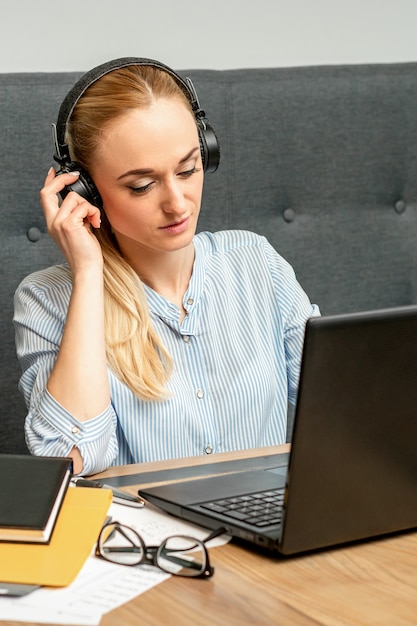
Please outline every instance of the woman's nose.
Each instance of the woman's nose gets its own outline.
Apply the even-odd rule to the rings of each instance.
[[[183,213],[186,207],[185,197],[184,192],[182,188],[181,181],[171,181],[163,186],[162,197],[161,201],[163,210],[170,213]]]

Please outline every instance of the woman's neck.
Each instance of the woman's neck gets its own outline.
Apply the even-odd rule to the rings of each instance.
[[[191,277],[193,269],[195,255],[194,244],[190,243],[186,248],[172,252],[141,255],[124,255],[126,259],[143,282],[169,301],[178,306],[182,314],[181,320],[185,314],[182,303],[184,295],[188,287]]]

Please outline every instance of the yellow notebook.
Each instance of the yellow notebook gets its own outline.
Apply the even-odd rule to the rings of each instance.
[[[112,492],[108,489],[96,489],[77,487],[70,487],[65,497],[50,543],[46,544],[0,543],[0,581],[15,583],[35,584],[47,586],[67,586],[74,580],[92,551],[112,501]]]

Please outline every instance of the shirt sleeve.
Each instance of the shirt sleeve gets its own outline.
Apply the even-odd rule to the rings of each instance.
[[[284,340],[288,383],[288,399],[291,404],[296,404],[306,322],[311,317],[320,315],[319,307],[312,303],[297,279],[293,268],[283,257],[278,254],[270,244],[266,244],[266,251],[277,296],[277,300],[283,323]]]
[[[36,455],[55,456],[66,456],[75,445],[79,449],[84,462],[83,473],[90,474],[102,471],[111,465],[117,455],[116,416],[113,406],[109,404],[103,412],[88,421],[82,422],[78,420],[55,400],[47,390],[47,382],[57,357],[65,323],[67,309],[71,291],[70,283],[58,281],[58,273],[48,273],[48,280],[40,280],[41,274],[26,278],[16,290],[14,301],[14,319],[17,356],[22,368],[22,375],[19,382],[19,389],[24,397],[28,411],[25,423],[26,442],[31,453]]]

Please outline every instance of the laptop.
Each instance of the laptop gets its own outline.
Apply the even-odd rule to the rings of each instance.
[[[180,518],[212,529],[223,527],[234,537],[283,555],[295,555],[417,528],[417,305],[381,310],[310,318],[306,325],[299,387],[290,455],[278,455],[261,470],[248,458],[248,469],[243,468],[241,460],[236,472],[229,468],[225,475],[207,476],[139,490],[140,495],[162,509]]]

